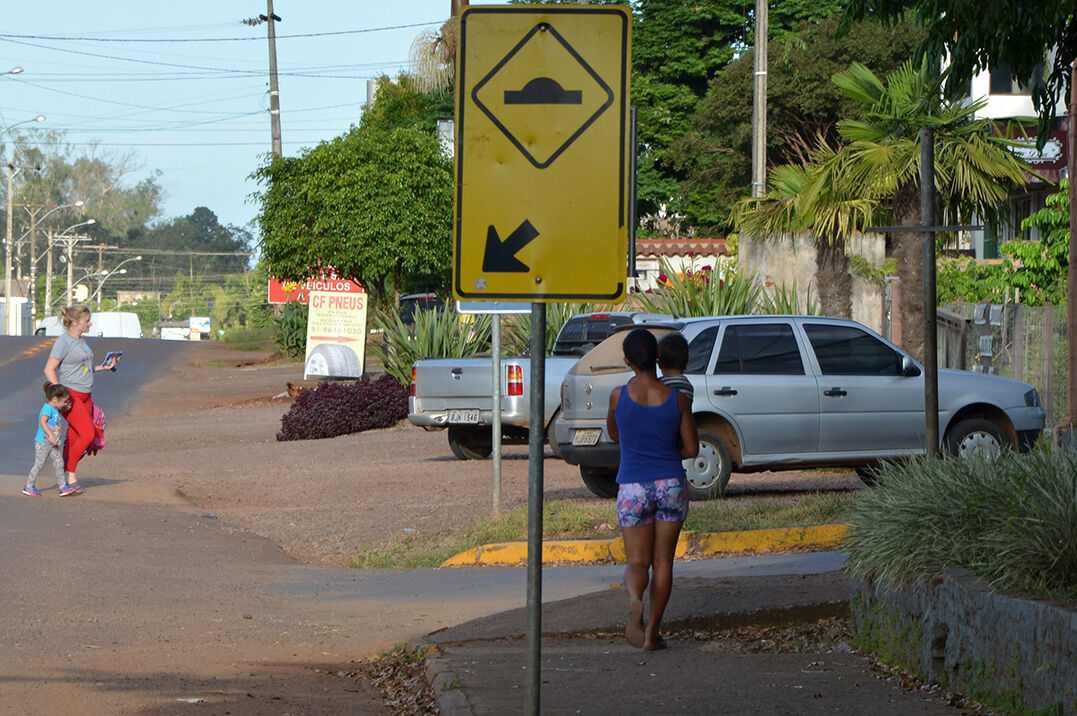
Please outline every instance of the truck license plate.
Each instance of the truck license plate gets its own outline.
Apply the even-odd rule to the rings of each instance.
[[[448,416],[448,422],[451,423],[477,424],[480,419],[480,410],[450,410]]]
[[[601,429],[582,429],[575,431],[573,435],[572,444],[576,446],[592,446],[596,445],[600,438],[602,433]]]

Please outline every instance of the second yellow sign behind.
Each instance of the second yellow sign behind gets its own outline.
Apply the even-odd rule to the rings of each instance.
[[[629,204],[629,111],[630,9],[618,6],[473,6],[463,12],[457,62],[456,234],[454,252],[454,294],[459,299],[574,300],[618,301],[625,293]]]

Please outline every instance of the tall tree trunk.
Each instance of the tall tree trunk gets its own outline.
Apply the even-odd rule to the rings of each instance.
[[[922,234],[918,231],[895,233],[894,246],[897,262],[897,272],[901,287],[899,310],[901,318],[902,347],[917,360],[923,360],[924,333],[923,279],[922,268]],[[910,182],[900,187],[894,198],[893,210],[895,222],[902,226],[915,226],[920,224],[921,219],[918,183]]]
[[[822,315],[848,319],[852,317],[852,279],[849,269],[849,264],[844,238],[836,237],[829,241],[821,239],[817,245],[816,258],[816,283]]]

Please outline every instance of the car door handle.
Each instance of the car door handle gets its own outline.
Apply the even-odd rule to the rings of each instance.
[[[728,386],[724,386],[720,389],[714,390],[713,393],[716,396],[734,396],[738,394],[738,391]]]
[[[836,386],[832,388],[824,391],[824,395],[830,397],[841,397],[847,395],[847,391],[846,391],[839,387]]]

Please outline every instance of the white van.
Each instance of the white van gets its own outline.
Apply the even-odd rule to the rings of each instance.
[[[90,331],[84,335],[93,337],[142,338],[139,316],[132,312],[101,312],[92,314]],[[34,335],[59,336],[63,330],[62,319],[57,316],[48,316],[39,323]]]

